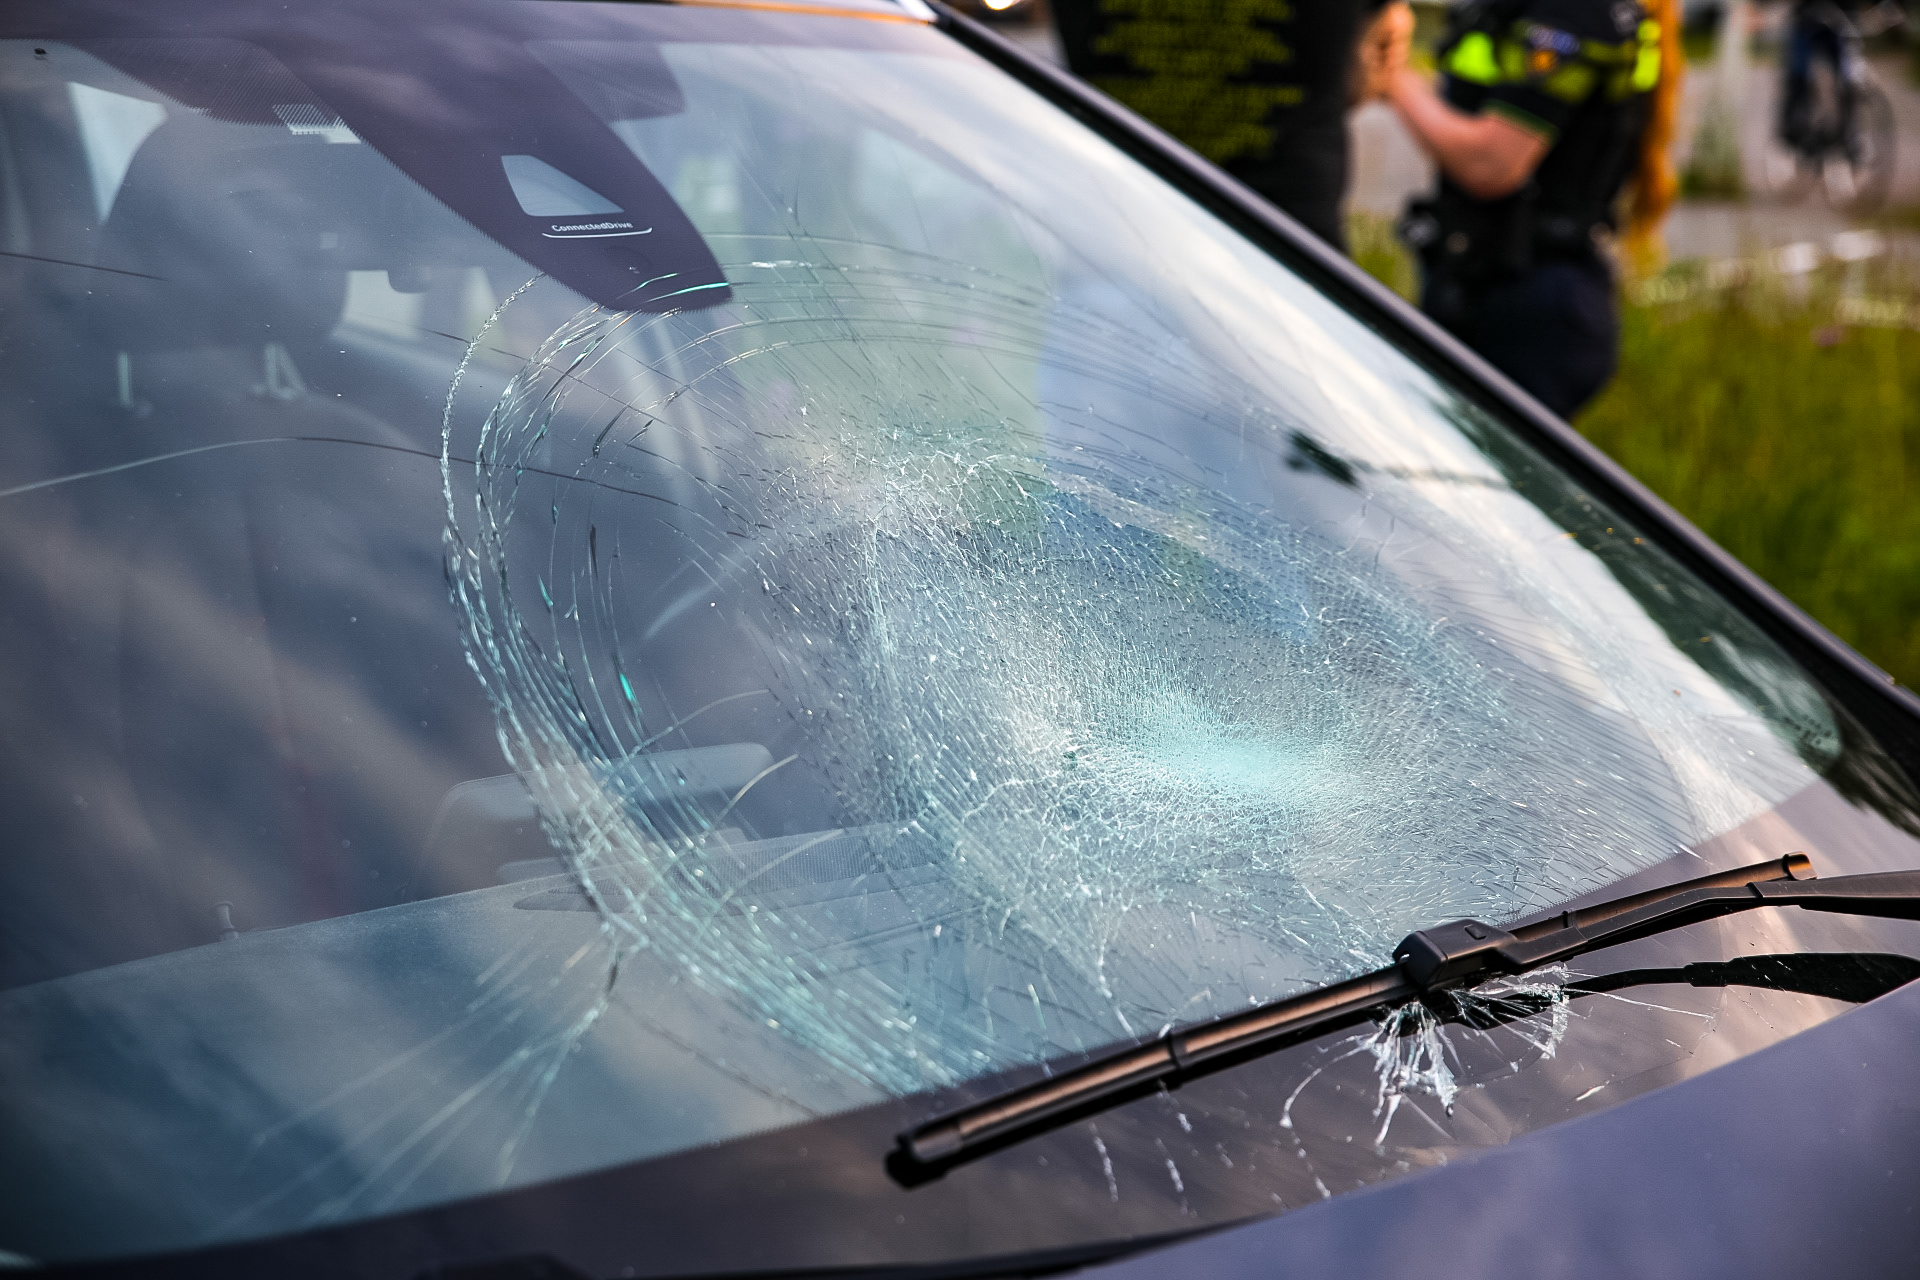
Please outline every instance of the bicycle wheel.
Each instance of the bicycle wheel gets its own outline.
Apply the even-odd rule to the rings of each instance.
[[[1821,177],[1828,201],[1834,208],[1852,212],[1870,212],[1884,202],[1891,188],[1896,160],[1896,129],[1891,102],[1879,83],[1868,81],[1859,85],[1850,126],[1838,147],[1829,152]]]

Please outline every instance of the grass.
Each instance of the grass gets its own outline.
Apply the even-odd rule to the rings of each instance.
[[[1580,431],[1808,613],[1910,688],[1920,683],[1920,333],[1909,327],[1912,282],[1879,279],[1870,305],[1842,312],[1873,322],[1842,327],[1834,322],[1843,286],[1837,271],[1808,280],[1804,294],[1763,277],[1740,287],[1676,304],[1624,304],[1621,370],[1613,385],[1577,421]]]
[[[1418,287],[1417,267],[1412,256],[1394,235],[1394,219],[1374,214],[1352,213],[1346,219],[1349,252],[1357,265],[1410,301],[1415,301]]]
[[[1617,379],[1575,422],[1579,430],[1720,544],[1833,632],[1909,687],[1920,686],[1920,280],[1889,264],[1857,264],[1786,279],[1755,271],[1736,284],[1684,265],[1632,290],[1622,302],[1622,359]],[[1403,294],[1411,292],[1412,267],[1374,219],[1357,224],[1352,246],[1361,265]]]

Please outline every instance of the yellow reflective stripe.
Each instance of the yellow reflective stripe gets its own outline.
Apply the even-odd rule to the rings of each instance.
[[[1444,58],[1444,70],[1458,79],[1485,86],[1531,82],[1552,96],[1574,104],[1584,100],[1599,84],[1601,68],[1618,67],[1622,73],[1620,80],[1609,79],[1609,96],[1620,97],[1623,91],[1647,92],[1657,84],[1660,72],[1659,27],[1654,21],[1641,22],[1636,39],[1613,44],[1582,40],[1578,56],[1556,61],[1555,69],[1540,76],[1529,71],[1527,47],[1522,40],[1496,40],[1486,32],[1471,32],[1464,36]]]
[[[1462,80],[1483,85],[1498,84],[1502,78],[1495,56],[1493,42],[1486,33],[1472,32],[1462,38],[1448,58],[1446,70],[1452,75]]]
[[[1661,71],[1660,28],[1657,22],[1649,20],[1642,23],[1638,32],[1640,44],[1631,79],[1632,88],[1637,92],[1651,92],[1658,83]]]
[[[1584,63],[1575,62],[1565,64],[1542,80],[1538,86],[1542,92],[1567,103],[1578,105],[1588,97],[1595,85],[1598,73],[1594,68]]]
[[[1626,65],[1634,62],[1639,50],[1637,41],[1625,41],[1617,43],[1605,43],[1589,40],[1582,40],[1579,57],[1597,66]]]

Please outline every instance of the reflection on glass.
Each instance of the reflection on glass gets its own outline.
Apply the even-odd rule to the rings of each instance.
[[[683,1149],[1086,1050],[1380,965],[1405,931],[1450,916],[1511,917],[1628,878],[1825,785],[1841,736],[1822,694],[1748,624],[1446,386],[1133,162],[929,30],[819,18],[762,18],[753,43],[708,14],[551,8],[553,29],[479,32],[565,87],[607,147],[672,198],[639,211],[602,176],[501,144],[471,191],[381,138],[393,125],[239,40],[0,45],[8,286],[37,310],[0,376],[0,633],[25,680],[8,691],[8,807],[19,833],[4,870],[0,1078],[12,1170],[35,1166],[40,1207],[0,1208],[0,1248],[52,1259],[174,1248],[368,1216]],[[482,229],[497,213],[596,237],[685,218],[725,275],[694,307],[593,305]],[[213,106],[177,102],[148,81],[196,56]],[[1543,996],[1551,1025],[1503,1033],[1550,1054],[1577,1013]],[[249,115],[220,97],[218,69],[285,98]],[[1411,1049],[1375,1038],[1365,1058],[1406,1092]],[[1351,1157],[1377,1178],[1397,1100]],[[97,1176],[112,1163],[181,1174],[137,1187]]]

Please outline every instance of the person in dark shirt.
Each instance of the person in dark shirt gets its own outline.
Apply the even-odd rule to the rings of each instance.
[[[1415,203],[1402,223],[1402,237],[1422,255],[1422,308],[1556,413],[1568,419],[1610,379],[1618,356],[1618,322],[1610,257],[1618,196],[1630,177],[1634,179],[1634,237],[1649,238],[1672,198],[1675,184],[1665,155],[1679,75],[1677,0],[1648,0],[1660,11],[1652,15],[1635,0],[1475,0],[1462,7],[1438,57],[1443,79],[1439,92],[1410,68],[1392,75],[1388,100],[1440,169],[1436,195]]]
[[[1330,244],[1345,248],[1340,208],[1347,180],[1348,154],[1345,115],[1356,93],[1356,50],[1381,0],[1053,0],[1053,11],[1069,68],[1243,181]]]

